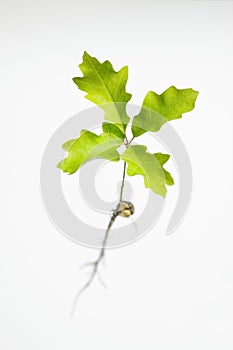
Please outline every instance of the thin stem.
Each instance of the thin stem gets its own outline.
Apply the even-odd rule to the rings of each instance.
[[[126,133],[124,133],[126,143],[128,143],[128,139]]]
[[[128,146],[130,146],[130,145],[134,139],[135,137],[134,135],[131,140],[128,142]]]
[[[123,192],[125,180],[126,170],[126,162],[124,161],[123,176],[121,186],[120,193],[120,195],[119,204],[122,200]]]
[[[119,204],[122,200],[123,194],[124,185],[125,181],[126,169],[126,161],[124,161],[123,175],[121,187],[120,191],[120,195]],[[126,136],[125,134],[125,140],[126,140],[125,144],[126,148],[128,148],[133,140],[134,138],[133,136],[132,138],[129,142]]]

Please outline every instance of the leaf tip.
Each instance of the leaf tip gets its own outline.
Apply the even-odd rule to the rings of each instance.
[[[83,58],[86,58],[91,57],[86,50],[85,50],[83,54]]]
[[[57,163],[57,168],[63,170],[63,164],[64,160],[62,160]]]
[[[196,96],[196,99],[199,94],[199,91],[195,90],[193,90],[193,91]]]

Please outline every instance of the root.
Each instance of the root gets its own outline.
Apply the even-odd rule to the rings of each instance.
[[[114,210],[113,212],[106,231],[105,234],[100,252],[98,258],[93,262],[85,264],[83,267],[88,266],[92,266],[92,271],[90,276],[88,280],[84,285],[78,292],[76,295],[71,312],[71,316],[73,316],[76,308],[77,303],[80,297],[83,293],[85,291],[89,288],[94,279],[98,273],[98,270],[100,263],[104,257],[105,253],[106,245],[109,233],[110,230],[116,218],[119,214],[118,210]]]
[[[101,249],[97,258],[95,261],[86,264],[82,267],[92,266],[92,270],[89,278],[85,284],[83,286],[78,292],[75,297],[70,315],[71,317],[74,315],[77,303],[81,295],[89,288],[96,276],[99,276],[99,266],[103,259],[105,254],[106,245],[110,230],[117,216],[127,217],[131,216],[134,212],[134,207],[132,203],[127,201],[122,200],[124,184],[126,171],[126,162],[124,162],[124,166],[122,182],[120,193],[119,203],[118,204],[115,210],[113,210],[109,223],[104,236]],[[103,283],[101,279],[100,278],[101,283]]]

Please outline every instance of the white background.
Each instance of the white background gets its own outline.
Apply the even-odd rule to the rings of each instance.
[[[4,350],[55,350],[67,349],[138,350],[142,349],[177,350],[233,350],[233,279],[232,180],[233,176],[232,149],[233,25],[233,3],[229,1],[177,1],[173,2],[133,1],[101,2],[87,1],[15,1],[1,2],[1,58],[0,73],[1,95],[1,196],[2,205],[0,255],[0,348]],[[39,188],[39,175],[41,158],[46,145],[53,132],[69,117],[91,105],[76,88],[71,78],[79,73],[77,66],[84,50],[102,60],[109,59],[117,70],[125,64],[129,65],[129,81],[127,91],[133,93],[132,103],[140,104],[146,92],[151,89],[159,93],[172,84],[180,88],[192,87],[200,92],[196,108],[193,112],[173,124],[186,146],[192,162],[195,183],[192,204],[183,224],[170,236],[165,235],[166,222],[162,221],[158,227],[133,245],[108,252],[102,274],[109,287],[105,289],[97,282],[82,296],[74,319],[68,317],[75,293],[85,280],[87,271],[80,271],[78,266],[95,257],[98,252],[74,244],[55,230],[43,209]]]

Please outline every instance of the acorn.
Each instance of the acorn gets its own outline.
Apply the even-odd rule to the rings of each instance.
[[[118,206],[117,208],[117,212],[118,212],[120,216],[124,217],[128,217],[134,214],[134,207],[132,203],[127,201],[121,201]]]

